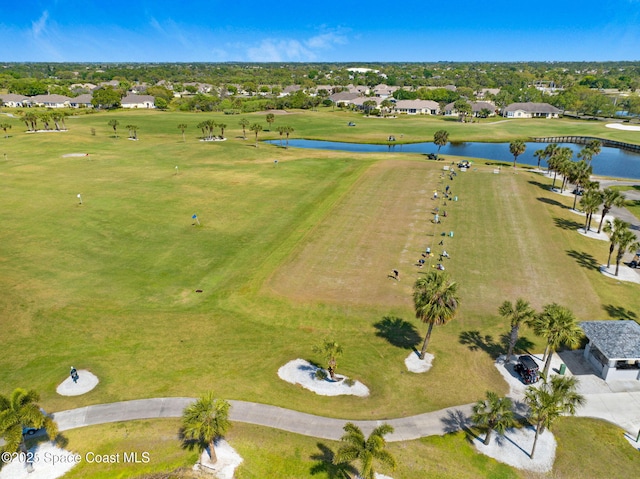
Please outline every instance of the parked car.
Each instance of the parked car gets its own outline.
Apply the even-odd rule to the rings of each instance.
[[[348,125],[350,127],[354,127],[357,125],[353,122],[349,122]]]
[[[572,194],[582,196],[584,192],[584,190],[577,188],[572,191]]]
[[[469,168],[470,166],[470,162],[467,160],[463,160],[459,162],[457,166],[459,167],[457,168]]]
[[[540,379],[540,375],[538,365],[532,357],[528,355],[523,355],[519,357],[514,369],[521,376],[522,380],[525,384],[534,384]]]

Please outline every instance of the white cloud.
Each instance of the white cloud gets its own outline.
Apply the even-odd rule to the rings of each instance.
[[[343,35],[337,33],[331,32],[320,34],[306,40],[305,44],[310,48],[319,49],[324,49],[333,47],[335,45],[343,45],[348,43],[347,37]]]
[[[256,62],[271,62],[294,61],[309,61],[315,59],[314,53],[310,50],[304,47],[300,41],[293,39],[273,40],[275,39],[265,39],[261,41],[259,46],[249,48],[247,52],[248,60]]]
[[[41,33],[45,31],[47,21],[49,16],[48,11],[45,10],[41,16],[38,20],[32,23],[32,33],[35,38],[39,37]]]

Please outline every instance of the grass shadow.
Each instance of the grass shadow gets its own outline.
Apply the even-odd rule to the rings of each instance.
[[[476,330],[472,331],[464,331],[460,333],[459,338],[460,343],[467,346],[472,351],[481,350],[489,354],[492,359],[496,359],[500,354],[504,353],[505,350],[502,344],[495,342],[491,335],[486,335],[482,336],[479,331]]]
[[[614,319],[623,320],[637,320],[638,316],[634,311],[625,308],[621,306],[616,306],[611,304],[603,305],[603,308],[610,318]]]
[[[560,228],[566,230],[575,230],[584,228],[584,223],[580,223],[573,220],[563,218],[555,217],[554,220],[555,225]]]
[[[551,185],[534,180],[529,180],[528,183],[541,189],[545,191],[551,191]]]
[[[198,439],[194,439],[187,437],[185,433],[184,428],[180,428],[178,433],[178,437],[181,443],[181,449],[189,451],[200,451],[204,449],[208,445],[204,443]]]
[[[310,471],[311,475],[324,474],[324,477],[331,479],[349,479],[353,476],[354,477],[358,472],[355,467],[347,463],[342,463],[334,464],[335,454],[329,447],[324,444],[319,442],[317,445],[319,452],[309,457],[313,460],[318,462],[311,467]]]
[[[415,326],[399,317],[386,316],[381,320],[373,325],[377,329],[376,336],[386,339],[392,345],[404,349],[414,349],[420,343],[421,338]]]
[[[579,266],[589,269],[594,270],[599,270],[599,265],[595,258],[591,255],[584,252],[580,252],[576,250],[568,250],[567,253],[571,258],[575,259]]]

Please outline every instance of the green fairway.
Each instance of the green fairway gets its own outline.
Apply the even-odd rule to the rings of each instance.
[[[640,304],[637,285],[611,281],[597,271],[606,258],[609,244],[578,235],[583,218],[570,211],[572,199],[549,192],[550,178],[522,169],[503,168],[499,175],[481,161],[451,181],[442,174],[443,164],[410,154],[363,154],[290,149],[255,142],[251,131],[243,141],[240,117],[264,123],[264,114],[238,115],[123,111],[83,115],[65,120],[70,131],[25,134],[24,125],[13,118],[9,138],[0,138],[0,232],[1,288],[0,382],[4,395],[19,386],[37,389],[48,412],[140,397],[197,396],[210,389],[223,398],[261,402],[326,416],[354,419],[381,419],[403,416],[476,401],[490,389],[504,395],[508,388],[492,363],[504,350],[504,337],[510,326],[496,313],[500,303],[523,297],[538,309],[553,301],[570,307],[579,320],[634,318]],[[260,133],[259,139],[278,139],[277,126],[291,125],[294,137],[372,142],[394,133],[404,141],[432,141],[434,130],[450,129],[450,140],[506,141],[533,136],[577,134],[631,141],[630,134],[594,122],[523,120],[461,124],[436,118],[368,119],[351,113],[324,111],[278,114],[271,130]],[[441,238],[452,258],[443,263],[459,285],[461,304],[458,316],[448,325],[435,328],[429,350],[436,358],[428,374],[409,374],[403,362],[427,329],[414,318],[411,296],[413,282],[437,261],[420,269],[415,263],[428,245],[437,253]],[[344,348],[338,371],[369,386],[369,398],[319,396],[278,379],[277,368],[296,358],[322,361],[311,349],[325,338],[335,338]],[[454,464],[453,454],[474,455],[479,476],[518,477],[514,472],[451,444],[427,438],[408,450],[422,456],[432,447]],[[79,397],[61,397],[54,391],[72,366],[90,370],[101,379],[96,389]],[[440,225],[433,224],[433,191],[449,185],[459,200],[446,204],[447,216]],[[196,124],[208,117],[227,124],[224,142],[201,142]],[[525,328],[521,332],[532,351],[542,351],[542,341]],[[138,125],[138,141],[127,140],[126,124]],[[395,341],[400,325],[410,332],[411,341]],[[106,122],[119,119],[118,139]],[[387,277],[394,267],[400,270],[400,282]],[[188,123],[185,143],[177,124]],[[262,474],[244,472],[237,477],[258,477]],[[410,477],[411,468],[393,477]],[[347,121],[357,121],[357,128],[346,128]],[[178,468],[183,459],[165,463]]]

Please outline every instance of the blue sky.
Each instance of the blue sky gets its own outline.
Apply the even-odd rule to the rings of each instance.
[[[103,0],[99,2],[71,0],[7,0],[0,8],[0,61],[87,62],[214,62],[230,61],[273,62],[502,61],[581,61],[640,60],[640,0],[567,0],[524,2],[511,0],[387,1],[294,2],[289,0],[251,1],[191,1],[141,0],[135,1]]]

